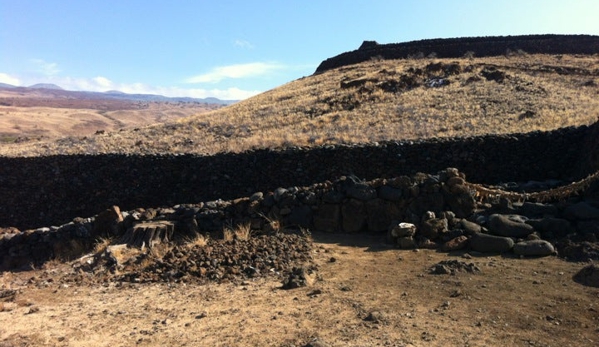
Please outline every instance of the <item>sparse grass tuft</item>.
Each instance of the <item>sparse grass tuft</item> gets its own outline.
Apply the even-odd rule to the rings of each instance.
[[[266,226],[266,230],[267,232],[276,233],[280,232],[282,227],[279,219],[275,217],[268,217],[265,215],[261,213],[260,216],[267,222]]]
[[[208,241],[207,240],[206,236],[202,235],[203,234],[198,234],[198,235],[192,238],[184,240],[185,245],[189,248],[192,248],[196,246],[200,247],[204,247],[206,246]]]
[[[234,231],[228,228],[225,228],[223,231],[223,240],[226,241],[232,241],[234,238]]]
[[[248,223],[240,224],[235,227],[227,226],[223,229],[223,240],[227,241],[231,241],[234,239],[245,241],[250,239],[251,235],[251,227],[249,221]]]
[[[251,226],[249,222],[237,226],[237,227],[234,232],[236,239],[246,241],[244,240],[249,240],[251,236]]]
[[[94,245],[93,252],[94,254],[98,254],[103,253],[112,242],[114,240],[111,238],[106,238],[102,237],[98,239]]]

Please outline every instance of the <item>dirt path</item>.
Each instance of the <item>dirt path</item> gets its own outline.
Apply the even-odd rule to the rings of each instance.
[[[18,289],[15,300],[4,300],[0,314],[0,346],[304,346],[316,339],[326,346],[589,346],[599,342],[599,289],[582,286],[572,281],[572,276],[584,265],[566,262],[557,258],[520,259],[498,256],[474,256],[470,259],[427,250],[405,251],[388,248],[378,237],[315,234],[314,258],[319,267],[318,276],[312,286],[282,291],[280,280],[274,276],[236,284],[228,283],[198,286],[179,284],[111,284],[107,286],[73,286],[60,283],[60,268],[34,272],[4,273],[0,281],[2,289]],[[458,272],[454,275],[429,274],[430,267],[445,260],[473,263],[481,272]],[[46,277],[57,279],[44,282],[29,279]]]

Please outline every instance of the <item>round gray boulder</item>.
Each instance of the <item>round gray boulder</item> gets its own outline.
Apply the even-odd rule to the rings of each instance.
[[[518,255],[531,256],[546,256],[551,255],[555,253],[555,249],[553,245],[549,242],[544,240],[529,240],[516,243],[513,248],[514,253]]]

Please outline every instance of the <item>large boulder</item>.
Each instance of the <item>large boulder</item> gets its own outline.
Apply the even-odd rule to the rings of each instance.
[[[460,227],[464,230],[466,234],[471,235],[473,235],[482,231],[482,227],[478,224],[467,220],[463,218],[460,222]]]
[[[366,220],[365,207],[363,202],[355,199],[350,199],[344,203],[341,208],[342,220],[342,229],[346,232],[359,232],[364,228],[366,224]]]
[[[524,202],[518,209],[518,213],[530,217],[557,216],[559,212],[558,208],[553,204],[534,203],[530,202]]]
[[[382,186],[378,188],[378,197],[385,200],[397,202],[402,200],[402,190],[400,189],[387,186]]]
[[[340,215],[340,209],[339,205],[333,204],[322,204],[319,208],[317,213],[314,218],[314,226],[316,231],[334,232],[338,231],[339,227]]]
[[[531,225],[534,229],[539,231],[543,234],[552,237],[561,237],[569,234],[575,231],[574,229],[568,220],[557,218],[547,217],[549,218],[538,219],[534,219],[526,221],[527,224]]]
[[[476,207],[476,202],[473,194],[470,189],[466,186],[462,184],[455,184],[451,186],[445,184],[442,190],[445,202],[455,214],[459,218],[465,218],[471,215],[474,211]]]
[[[552,244],[547,241],[543,240],[529,240],[516,243],[513,248],[514,253],[518,255],[531,256],[546,256],[550,255],[555,254],[555,249]]]
[[[494,214],[489,217],[489,229],[493,234],[501,236],[520,238],[524,238],[533,233],[534,229],[531,225],[524,223],[527,219],[524,217],[516,215],[508,215]]]
[[[124,219],[119,207],[115,205],[108,209],[102,212],[96,216],[93,224],[92,235],[94,237],[108,237],[119,236],[123,233],[122,223]]]
[[[313,213],[310,207],[311,206],[302,205],[294,207],[288,217],[288,223],[292,225],[297,225],[303,227],[308,227],[311,225]]]
[[[442,251],[449,251],[447,252],[459,250],[466,248],[467,245],[469,240],[467,236],[463,235],[461,235],[446,242],[441,248]]]
[[[383,200],[378,198],[366,202],[367,219],[368,229],[371,232],[383,232],[387,230],[393,219],[398,219],[395,218],[392,203]]]
[[[443,218],[432,218],[423,221],[420,225],[419,231],[421,235],[431,240],[438,238],[442,234],[448,232],[448,223],[447,219]]]
[[[569,206],[564,210],[564,214],[565,218],[572,220],[582,220],[599,219],[599,209],[586,202],[583,201]]]
[[[356,184],[349,187],[346,192],[347,197],[348,197],[362,201],[367,201],[376,198],[377,194],[375,189],[365,184]]]
[[[508,237],[497,236],[483,233],[478,233],[473,235],[470,239],[470,246],[472,250],[477,251],[483,253],[502,253],[511,250],[514,245],[514,241]]]
[[[415,225],[411,223],[402,223],[404,222],[396,224],[392,224],[389,230],[388,234],[390,238],[407,237],[411,237],[415,236],[416,230],[417,230]]]

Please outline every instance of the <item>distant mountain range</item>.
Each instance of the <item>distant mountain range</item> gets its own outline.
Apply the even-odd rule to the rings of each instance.
[[[195,102],[227,105],[235,103],[239,100],[222,100],[214,97],[202,98],[180,97],[168,97],[160,95],[148,94],[129,94],[115,90],[104,92],[76,91],[71,91],[65,90],[59,86],[54,84],[42,83],[32,85],[28,87],[23,87],[0,83],[0,88],[7,91],[16,92],[24,96],[47,97],[74,99],[90,99],[94,100],[101,99],[139,101],[174,102]]]

